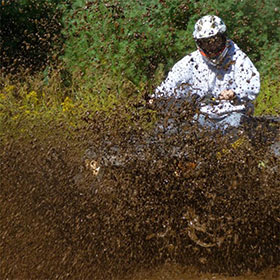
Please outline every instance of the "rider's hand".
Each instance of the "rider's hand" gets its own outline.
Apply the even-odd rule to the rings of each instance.
[[[234,91],[230,89],[231,90],[224,90],[220,93],[219,98],[221,100],[230,100],[234,99],[235,95]]]

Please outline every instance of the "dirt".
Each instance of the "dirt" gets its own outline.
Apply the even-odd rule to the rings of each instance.
[[[127,278],[127,279],[140,280],[273,280],[280,279],[280,267],[272,269],[267,269],[262,272],[257,274],[253,272],[248,272],[240,276],[231,276],[219,274],[211,273],[201,273],[198,268],[192,267],[181,267],[177,265],[168,264],[164,266],[157,269],[152,269],[145,271],[140,272],[133,276]]]
[[[35,138],[36,126],[31,135],[11,139],[1,146],[0,177],[0,252],[1,258],[0,279],[179,279],[279,279],[280,249],[280,198],[279,159],[267,153],[267,146],[261,142],[241,141],[239,145],[232,146],[231,139],[212,132],[189,128],[188,137],[167,136],[161,145],[152,144],[144,150],[144,157],[129,161],[123,166],[107,166],[104,170],[102,177],[95,176],[86,166],[84,154],[87,148],[93,148],[99,153],[106,151],[114,144],[118,144],[122,151],[131,151],[130,134],[137,135],[138,141],[144,141],[143,132],[139,127],[121,128],[98,116],[99,121],[91,120],[72,137],[65,137],[63,129],[48,124],[45,128],[50,133]],[[175,145],[186,151],[188,156],[170,156],[170,148]],[[261,130],[262,137],[266,131]],[[159,138],[164,139],[163,133]]]

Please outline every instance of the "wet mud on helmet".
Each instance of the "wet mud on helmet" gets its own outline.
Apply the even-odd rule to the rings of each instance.
[[[198,20],[196,24],[194,29],[193,36],[196,42],[196,44],[200,52],[203,56],[210,64],[215,66],[221,64],[227,53],[229,48],[229,43],[226,36],[226,26],[223,21],[219,17],[211,15],[207,15]]]

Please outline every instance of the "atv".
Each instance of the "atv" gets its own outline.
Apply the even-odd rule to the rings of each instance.
[[[192,135],[196,137],[203,137],[204,133],[200,133],[202,129],[205,133],[205,129],[194,123],[193,118],[194,114],[198,112],[198,108],[197,104],[202,102],[193,96],[192,101],[183,99],[166,98],[159,99],[152,104],[148,103],[149,108],[157,111],[159,120],[154,126],[153,130],[146,131],[140,135],[131,135],[121,143],[114,143],[113,139],[105,141],[99,149],[95,147],[89,147],[84,154],[83,160],[87,169],[92,171],[93,175],[100,179],[105,169],[112,167],[123,167],[130,162],[136,160],[145,160],[145,152],[152,147],[156,146],[160,155],[180,158],[183,157],[188,158],[188,153],[181,151],[182,143]],[[280,117],[268,116],[245,116],[241,126],[237,129],[233,129],[226,131],[225,136],[231,138],[231,146],[238,147],[247,138],[253,145],[262,144],[267,146],[267,151],[276,157],[280,157]],[[212,103],[217,101],[211,96],[202,97],[204,102]],[[179,145],[170,145],[171,139],[181,139]],[[166,141],[169,144],[167,149]]]

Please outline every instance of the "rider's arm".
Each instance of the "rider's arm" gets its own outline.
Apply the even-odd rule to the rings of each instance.
[[[251,61],[248,56],[247,56],[243,53],[238,57],[240,58],[236,60],[235,71],[235,81],[237,86],[234,90],[235,94],[239,99],[244,100],[253,101],[256,97],[258,94],[260,90],[260,77],[259,73]]]
[[[191,61],[191,55],[188,55],[182,59],[174,65],[170,72],[169,72],[167,77],[155,91],[155,92],[152,96],[152,98],[163,97],[168,97],[172,96],[177,97],[181,97],[187,93],[189,87],[188,82],[190,81],[192,73],[190,59]]]

